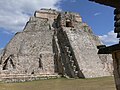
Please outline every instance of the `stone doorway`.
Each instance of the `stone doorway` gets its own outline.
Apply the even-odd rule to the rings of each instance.
[[[72,22],[70,20],[66,20],[66,27],[72,27]]]

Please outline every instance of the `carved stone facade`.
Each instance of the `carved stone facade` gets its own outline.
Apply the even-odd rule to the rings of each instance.
[[[72,78],[90,78],[106,76],[111,76],[112,74],[113,67],[112,66],[112,59],[110,55],[98,55],[96,46],[101,44],[99,38],[93,34],[91,29],[87,24],[82,22],[82,19],[79,14],[75,13],[67,12],[59,12],[55,10],[49,9],[42,9],[40,10],[35,12],[34,17],[31,17],[29,21],[27,23],[23,31],[23,32],[16,33],[16,34],[10,42],[9,42],[1,56],[0,63],[0,80],[3,81],[20,81],[31,80],[42,77],[48,77],[52,76],[56,77],[60,76],[64,76]]]

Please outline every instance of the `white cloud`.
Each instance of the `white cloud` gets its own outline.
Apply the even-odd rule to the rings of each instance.
[[[41,8],[50,8],[59,9],[59,6],[55,4],[57,4],[62,0],[0,0],[0,28],[3,28],[11,32],[16,32],[22,30],[25,24],[28,20],[31,14],[32,16],[35,10],[39,10]]]
[[[13,33],[8,30],[5,30],[1,32],[4,34],[10,35],[15,34]]]
[[[99,36],[99,37],[104,44],[109,45],[116,44],[120,41],[116,38],[117,36],[118,35],[113,32],[115,31],[110,31],[110,33],[109,31],[107,35]]]
[[[97,16],[101,14],[102,13],[98,12],[93,15],[96,16]]]

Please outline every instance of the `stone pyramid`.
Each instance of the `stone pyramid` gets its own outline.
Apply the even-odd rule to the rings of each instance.
[[[106,76],[111,76],[112,74],[113,69],[112,64],[112,59],[110,55],[98,55],[97,52],[97,45],[101,45],[99,38],[95,35],[93,33],[91,29],[87,24],[82,22],[82,18],[81,17],[78,13],[66,12],[61,12],[51,9],[42,9],[40,10],[35,12],[34,16],[30,18],[25,27],[23,31],[21,32],[16,33],[15,35],[5,48],[3,53],[1,54],[0,65],[0,80],[3,81],[13,82],[17,81],[21,81],[34,80],[39,79],[43,77],[56,77],[63,76],[71,78],[90,78]]]

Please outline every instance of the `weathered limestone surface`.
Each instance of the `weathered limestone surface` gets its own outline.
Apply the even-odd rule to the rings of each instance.
[[[73,31],[72,32],[69,28],[68,30],[66,29],[65,29],[69,40],[70,40],[71,45],[75,54],[77,61],[79,65],[80,69],[84,75],[84,76],[89,78],[96,77],[107,76],[107,75],[109,76],[111,72],[112,75],[112,65],[111,61],[107,61],[109,60],[113,60],[111,59],[107,59],[110,57],[107,55],[97,55],[97,50],[95,40],[93,39],[94,37],[94,35],[90,34],[87,33],[89,32],[82,32],[82,30],[77,29]]]
[[[22,81],[23,77],[25,77],[23,81],[27,80],[32,80],[39,77],[48,76],[58,76],[60,75],[73,78],[90,78],[106,76],[111,76],[113,67],[112,66],[112,60],[110,55],[98,55],[96,46],[101,44],[98,37],[93,34],[91,29],[90,28],[87,24],[83,23],[81,18],[78,13],[64,12],[60,12],[50,9],[43,9],[35,12],[35,16],[30,18],[30,19],[27,23],[23,31],[24,32],[18,32],[14,37],[8,44],[1,55],[0,64],[0,80],[7,81],[13,81],[17,79],[18,81]]]

